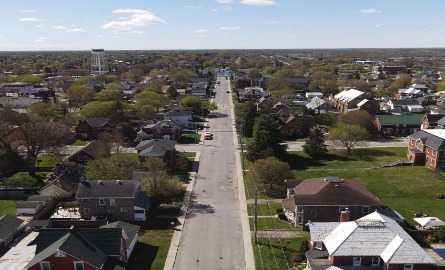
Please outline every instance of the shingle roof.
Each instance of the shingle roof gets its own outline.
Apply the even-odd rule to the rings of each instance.
[[[155,145],[162,149],[163,150],[175,150],[176,141],[174,140],[154,139],[150,139],[152,140],[145,140],[140,142],[135,148],[137,151],[141,151]]]
[[[136,225],[121,221],[117,221],[112,223],[110,223],[102,226],[99,228],[119,228],[123,229],[125,233],[128,238],[128,241],[126,242],[130,243],[132,242],[134,238],[138,236],[138,232],[140,228],[140,226]]]
[[[169,128],[174,129],[181,129],[181,127],[177,124],[174,122],[170,120],[163,120],[157,123],[150,127],[153,129]]]
[[[85,120],[89,125],[91,127],[101,127],[108,123],[112,124],[113,126],[117,124],[116,121],[113,120],[109,118],[88,118]]]
[[[10,215],[5,215],[0,217],[0,240],[4,240],[11,236],[24,222],[24,221],[20,219]]]
[[[414,105],[419,105],[419,102],[417,100],[413,99],[401,99],[399,100],[393,100],[391,101],[394,107],[395,106],[399,106]]]
[[[166,116],[170,117],[185,116],[189,116],[193,114],[193,112],[192,111],[180,110],[171,110],[173,111],[166,112],[165,115]]]
[[[300,184],[295,187],[295,193],[293,197],[296,205],[383,205],[364,185],[357,181],[348,179],[341,179],[337,177],[325,177],[323,178],[312,178],[303,180]]]
[[[138,181],[132,180],[93,180],[89,181],[84,181],[79,184],[79,187],[75,199],[89,198],[134,198],[139,188],[140,184]]]
[[[439,150],[445,149],[445,130],[443,129],[425,129],[427,130],[422,130],[412,134],[407,137],[415,140],[419,140],[423,142],[425,145],[434,149]]]
[[[44,205],[40,202],[36,201],[20,201],[18,202],[17,202],[16,206],[17,210],[19,208],[30,208],[34,209],[39,205]]]
[[[422,123],[422,119],[417,115],[379,115],[375,116],[379,121],[381,125],[391,125],[400,124],[415,125],[419,125],[419,127]]]
[[[441,119],[445,117],[445,114],[425,114],[424,118],[426,118],[427,119],[429,123],[435,123]]]
[[[134,205],[135,206],[145,209],[149,209],[148,208],[150,204],[150,197],[145,194],[141,192],[139,192],[135,200]]]
[[[82,148],[70,155],[67,159],[76,155],[83,152],[95,158],[98,158],[102,156],[102,155],[99,143],[96,141],[92,141]]]

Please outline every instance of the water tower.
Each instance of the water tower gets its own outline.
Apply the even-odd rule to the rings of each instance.
[[[107,71],[107,67],[106,62],[104,49],[92,49],[91,62],[91,74],[96,75],[101,75],[106,73]]]

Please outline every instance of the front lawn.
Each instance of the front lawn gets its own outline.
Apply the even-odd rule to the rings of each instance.
[[[142,225],[139,234],[139,240],[131,256],[126,269],[133,270],[163,269],[170,245],[174,230],[170,229],[170,223],[174,220],[166,219],[154,219],[137,225]]]
[[[178,142],[178,144],[198,144],[200,141],[201,134],[185,134],[183,135],[182,135]]]
[[[40,155],[39,155],[36,161],[35,167],[55,167],[57,163],[61,161],[63,157],[64,156],[59,155],[55,155],[44,154]]]
[[[275,217],[262,217],[257,219],[257,230],[262,231],[286,230],[287,230],[291,231],[296,229],[291,227],[290,223],[281,220]],[[250,230],[253,231],[254,229],[254,218],[249,218]]]
[[[75,142],[70,145],[72,146],[85,146],[91,141],[77,140]]]
[[[0,200],[0,216],[2,216],[8,214],[13,215],[15,216],[17,212],[16,209],[16,202],[12,200]]]
[[[45,176],[44,173],[37,173],[37,178],[32,177],[27,173],[29,172],[19,172],[9,177],[4,180],[4,185],[10,187],[37,187],[42,185],[43,184],[43,180]]]
[[[270,203],[268,204],[258,204],[258,216],[272,216],[277,214],[277,209],[283,209],[283,207],[281,203]],[[248,215],[250,216],[254,216],[254,204],[249,204],[247,205]]]

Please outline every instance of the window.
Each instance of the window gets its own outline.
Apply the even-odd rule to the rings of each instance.
[[[86,198],[82,198],[81,201],[84,202],[89,202],[90,200]]]
[[[116,204],[115,199],[110,199],[110,206],[115,206]]]
[[[74,270],[84,270],[84,263],[82,262],[74,262]]]
[[[40,263],[40,269],[43,270],[51,270],[50,263],[48,262],[43,261],[41,262]]]
[[[120,211],[121,209],[121,212],[128,212],[128,208],[126,207],[121,207]]]
[[[369,213],[370,209],[370,207],[368,206],[363,206],[362,209],[362,213]]]
[[[413,265],[411,264],[405,264],[404,266],[404,270],[412,270],[413,269]]]
[[[303,215],[298,215],[298,224],[303,224]]]
[[[380,263],[380,258],[378,257],[373,257],[372,260],[372,266],[378,266]]]
[[[78,156],[78,161],[83,161],[84,160],[83,156]]]
[[[86,215],[90,215],[90,209],[88,208],[84,208],[84,214]]]
[[[360,266],[361,264],[361,257],[354,257],[353,260],[353,266]]]
[[[298,213],[302,213],[303,211],[303,207],[301,206],[297,206],[297,211]]]
[[[104,198],[99,198],[99,205],[105,205],[105,201]]]

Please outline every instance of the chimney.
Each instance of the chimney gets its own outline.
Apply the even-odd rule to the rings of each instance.
[[[71,227],[70,225],[69,232],[71,234],[73,234],[76,230],[74,225],[72,225]]]
[[[350,213],[348,208],[344,209],[346,210],[341,211],[340,216],[340,222],[346,222],[350,221]]]

